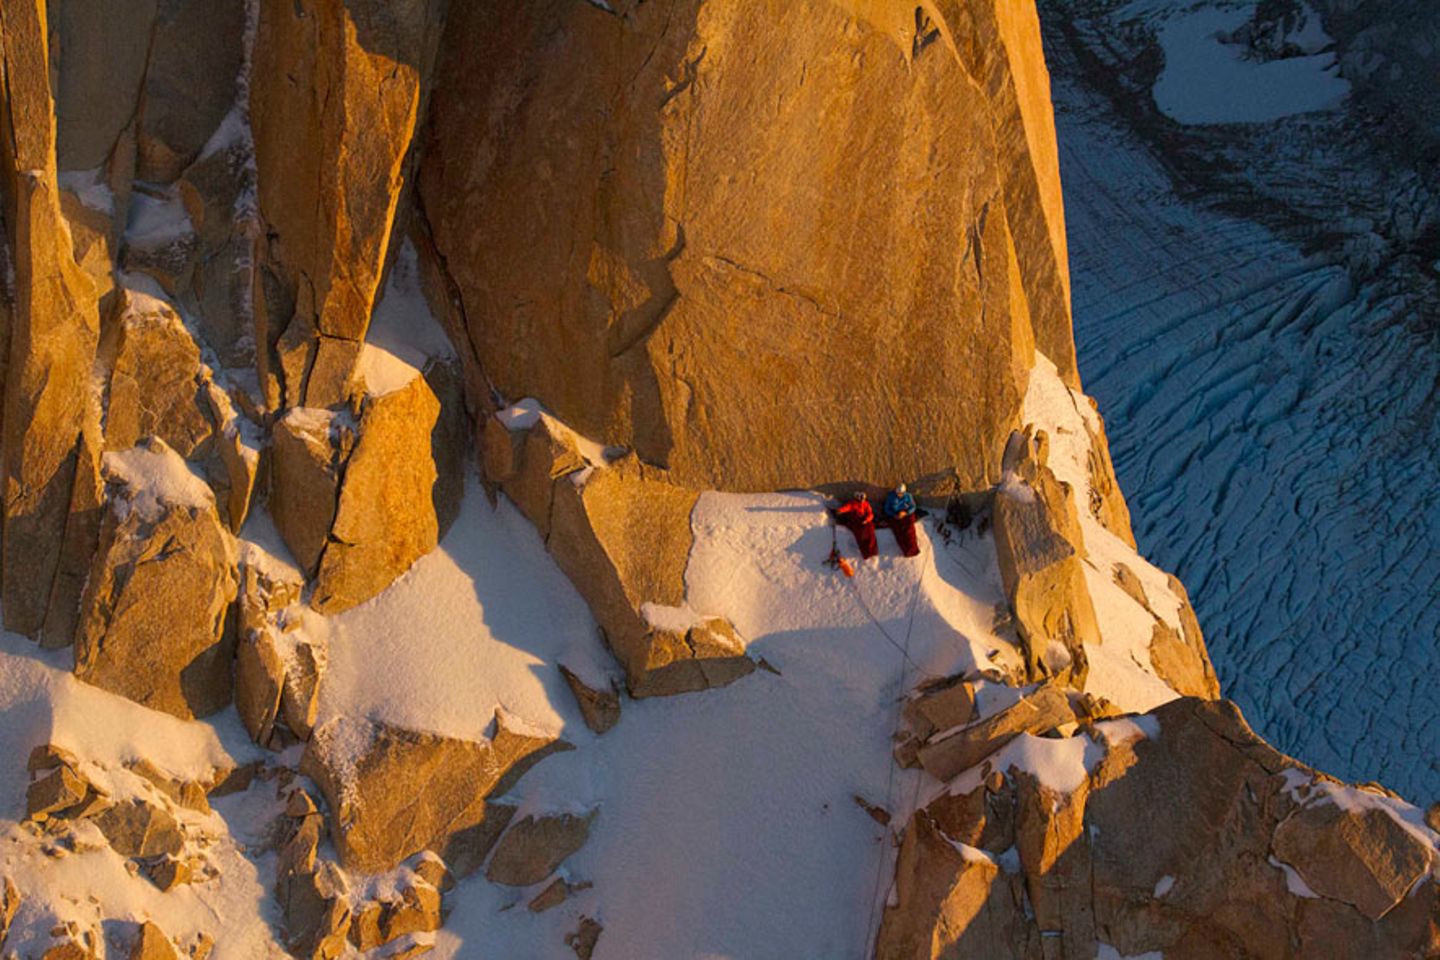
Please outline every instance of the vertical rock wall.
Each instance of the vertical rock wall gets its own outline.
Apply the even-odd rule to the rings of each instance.
[[[955,465],[967,484],[980,487],[997,478],[1000,452],[1016,417],[1037,341],[1073,379],[1056,154],[1034,11],[1007,3],[707,3],[666,3],[505,2],[454,9],[439,72],[420,190],[436,258],[447,272],[465,332],[490,385],[511,400],[531,394],[582,434],[629,447],[686,486],[761,489],[861,476],[883,481]]]
[[[7,230],[15,277],[14,311],[5,386],[4,451],[0,471],[4,505],[1,601],[6,629],[36,635],[42,630],[52,585],[59,568],[82,434],[93,411],[88,382],[99,329],[94,283],[76,265],[71,250],[71,233],[61,211],[55,153],[56,125],[49,83],[48,32],[45,4],[39,0],[6,3],[0,22],[6,96],[0,106],[0,185],[3,189]]]

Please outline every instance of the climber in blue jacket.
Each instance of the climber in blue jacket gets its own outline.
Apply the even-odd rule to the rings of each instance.
[[[913,496],[909,493],[905,484],[901,483],[894,489],[887,494],[883,504],[883,508],[885,516],[892,519],[902,519],[912,516],[916,510],[916,506]]]
[[[908,491],[905,484],[901,483],[886,496],[882,506],[883,518],[881,525],[892,529],[903,554],[908,557],[916,556],[919,552],[915,529],[916,505],[914,498]]]

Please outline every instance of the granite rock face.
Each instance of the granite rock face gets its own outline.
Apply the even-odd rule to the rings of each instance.
[[[895,759],[931,788],[913,817],[857,798],[871,822],[904,831],[877,956],[1090,960],[1111,946],[1123,956],[1327,956],[1352,943],[1373,956],[1427,956],[1438,951],[1435,836],[1391,797],[1334,783],[1265,747],[1223,701],[1185,588],[1111,561],[1112,542],[1135,544],[1098,416],[1076,431],[1020,429],[1030,391],[1057,381],[1078,391],[1056,143],[1035,11],[1029,0],[801,0],[762,4],[737,0],[216,0],[5,0],[0,7],[0,508],[0,599],[7,627],[72,652],[79,679],[187,721],[231,704],[262,753],[227,773],[225,792],[258,791],[234,809],[264,810],[255,850],[275,852],[273,936],[298,957],[419,956],[443,921],[442,892],[477,870],[568,931],[567,947],[588,958],[604,930],[589,913],[618,892],[568,872],[608,849],[600,803],[513,806],[504,797],[531,766],[571,745],[499,710],[490,736],[344,713],[348,662],[326,658],[373,600],[437,545],[460,514],[469,454],[477,453],[486,494],[514,502],[588,606],[633,698],[695,694],[692,712],[651,702],[626,713],[701,717],[757,666],[739,629],[756,611],[696,610],[687,580],[702,493],[913,480],[924,505],[982,510],[976,543],[994,529],[996,638],[1021,645],[975,670],[927,679],[903,705]],[[37,751],[19,830],[58,861],[97,842],[124,856],[147,893],[202,900],[231,846],[201,834],[210,782],[137,756],[103,769],[51,745]],[[1112,576],[1144,634],[1134,647],[1150,696],[1194,695],[1135,717],[1087,687],[1089,648],[1105,683],[1098,606]],[[623,684],[576,649],[561,676],[586,724],[600,735],[620,721]],[[213,940],[127,918],[121,940],[139,956],[207,955]],[[116,924],[55,924],[48,957],[97,955]],[[424,351],[422,293],[397,282],[416,266],[446,349]],[[1078,473],[1047,463],[1051,442],[1081,452]],[[1066,758],[1064,779],[1016,760],[1041,754]],[[8,880],[0,904],[0,942],[20,900]],[[581,733],[582,750],[627,750],[624,730],[599,742]]]
[[[272,435],[271,486],[270,511],[279,533],[302,570],[311,575],[316,571],[334,522],[344,465],[354,447],[355,433],[353,419],[343,412],[294,408],[275,423]]]
[[[917,21],[915,6],[812,0],[771,8],[739,3],[618,4],[612,16],[592,4],[515,2],[493,7],[456,5],[441,57],[419,190],[431,235],[463,310],[476,361],[502,395],[534,397],[583,436],[629,447],[686,486],[752,491],[866,476],[887,482],[954,466],[972,489],[998,478],[998,455],[1016,419],[1036,343],[1073,378],[1058,170],[1038,26],[1029,3],[946,3]],[[757,403],[776,379],[788,385],[784,404]],[[928,343],[924,360],[895,344]]]
[[[115,174],[155,183],[172,183],[200,153],[233,104],[241,65],[244,27],[244,0],[118,0],[64,0],[49,4],[55,51],[59,166],[65,170],[90,170],[128,160],[128,168]]]
[[[188,458],[212,438],[214,428],[205,398],[200,349],[173,308],[159,300],[129,289],[120,292],[114,324],[115,342],[106,412],[106,450],[127,450],[149,436],[159,437],[182,457]]]

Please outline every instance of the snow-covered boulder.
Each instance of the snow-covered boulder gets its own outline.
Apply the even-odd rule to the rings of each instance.
[[[1023,733],[1041,734],[1076,721],[1065,688],[1056,681],[1043,685],[1011,706],[992,716],[956,730],[941,730],[918,749],[918,762],[928,773],[940,780],[948,780],[994,753]]]
[[[632,455],[606,466],[556,481],[547,546],[590,605],[610,646],[625,669],[630,693],[638,697],[676,694],[722,686],[752,672],[754,667],[733,627],[722,618],[697,617],[686,605],[684,575],[693,540],[690,517],[699,494],[668,483],[662,471],[653,471]]]
[[[75,673],[79,678],[181,718],[209,715],[229,704],[232,694],[233,639],[226,634],[227,611],[237,592],[236,553],[232,538],[221,522],[209,487],[160,439],[152,439],[142,446],[104,456],[109,503],[101,524],[100,539],[83,597],[75,653]]]

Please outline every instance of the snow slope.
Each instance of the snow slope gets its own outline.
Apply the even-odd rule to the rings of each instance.
[[[859,956],[873,896],[888,889],[891,869],[884,831],[851,798],[856,793],[901,811],[918,775],[893,773],[889,753],[899,699],[922,670],[937,673],[972,667],[992,650],[1014,651],[989,629],[1000,592],[988,541],[973,540],[938,560],[932,547],[915,563],[901,559],[892,543],[851,582],[821,566],[831,537],[818,496],[704,496],[693,520],[699,539],[688,574],[691,606],[703,613],[724,611],[750,640],[750,651],[775,666],[724,689],[686,696],[625,703],[621,722],[602,738],[588,732],[558,674],[559,661],[588,675],[613,671],[583,605],[547,556],[533,528],[503,498],[493,510],[472,485],[460,519],[443,545],[381,597],[337,619],[331,656],[343,664],[326,678],[323,709],[363,709],[414,724],[476,736],[499,703],[526,722],[558,731],[579,749],[545,760],[510,794],[524,813],[600,810],[587,845],[561,869],[574,881],[596,886],[538,917],[522,907],[540,888],[516,892],[478,879],[456,890],[451,920],[437,938],[438,957],[566,957],[563,937],[585,913],[606,925],[596,957]],[[405,662],[418,642],[467,654]],[[910,666],[880,630],[904,643],[913,603]],[[978,583],[965,577],[962,563],[983,573]],[[392,697],[392,678],[407,692]],[[430,607],[434,618],[411,617]]]
[[[1153,51],[1161,44],[1168,64],[1179,54],[1173,18],[1254,8],[1252,3],[1147,1],[1122,8],[1088,0],[1046,0],[1041,6],[1056,107],[1072,266],[1075,325],[1082,377],[1106,414],[1112,451],[1143,550],[1180,575],[1192,594],[1225,694],[1238,702],[1255,729],[1284,751],[1341,777],[1382,782],[1422,803],[1440,796],[1440,715],[1430,682],[1440,664],[1440,491],[1435,481],[1440,364],[1430,244],[1438,204],[1424,176],[1397,165],[1371,139],[1369,117],[1349,109],[1252,126],[1178,127],[1149,104],[1162,96]]]

